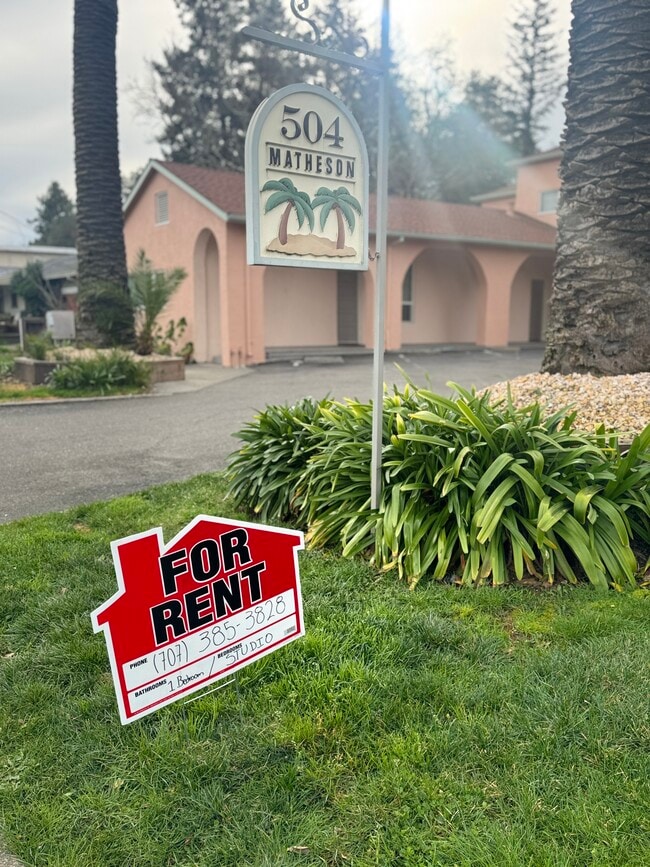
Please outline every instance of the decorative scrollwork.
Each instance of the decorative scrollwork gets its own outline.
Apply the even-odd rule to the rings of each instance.
[[[369,52],[369,44],[364,37],[358,36],[345,38],[342,31],[341,12],[336,10],[332,12],[330,16],[320,23],[315,19],[301,13],[308,11],[310,4],[310,0],[291,0],[291,9],[295,17],[304,22],[311,28],[312,34],[309,40],[310,44],[319,44],[330,43],[328,47],[337,48],[360,58],[367,57]]]
[[[309,25],[313,32],[313,37],[309,41],[315,44],[320,44],[321,40],[321,32],[316,22],[301,13],[306,11],[309,7],[310,0],[291,0],[291,9],[295,17]]]

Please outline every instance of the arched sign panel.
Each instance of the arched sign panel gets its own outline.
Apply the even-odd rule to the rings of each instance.
[[[342,102],[323,88],[301,84],[282,88],[262,103],[253,116],[246,136],[246,207],[248,263],[335,269],[368,270],[368,162],[366,146],[358,124]]]

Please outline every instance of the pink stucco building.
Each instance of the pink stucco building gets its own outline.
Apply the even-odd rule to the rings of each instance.
[[[244,175],[161,161],[150,161],[125,205],[125,234],[129,264],[142,247],[157,268],[185,267],[187,276],[162,318],[186,318],[197,361],[218,361],[226,367],[258,364],[291,348],[313,349],[349,345],[371,347],[375,282],[374,263],[367,272],[323,270],[246,265]],[[559,187],[559,149],[518,162],[516,186],[476,198],[474,205],[460,205],[392,197],[389,206],[388,269],[385,342],[388,350],[435,344],[463,344],[490,347],[541,341],[544,331],[552,278],[555,242],[555,209]],[[375,224],[371,206],[370,226]]]

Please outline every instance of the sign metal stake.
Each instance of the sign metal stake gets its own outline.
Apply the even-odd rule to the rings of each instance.
[[[371,472],[371,509],[379,510],[382,489],[381,458],[382,451],[385,309],[387,275],[388,172],[389,140],[388,136],[389,122],[389,64],[390,60],[389,37],[390,30],[389,13],[389,0],[384,0],[383,5],[381,33],[381,64],[383,72],[380,79],[377,198],[376,248],[377,252],[375,321],[373,367],[373,410]]]
[[[381,26],[381,53],[379,65],[363,58],[326,48],[320,44],[320,30],[315,22],[302,14],[309,7],[309,0],[290,0],[293,14],[312,28],[313,34],[312,41],[308,43],[278,35],[256,27],[244,26],[240,32],[247,37],[287,50],[315,56],[333,63],[359,68],[368,74],[378,76],[380,82],[378,132],[376,247],[376,278],[372,392],[373,402],[373,415],[371,449],[371,508],[376,511],[380,506],[382,482],[381,467],[383,417],[383,396],[385,329],[385,304],[387,280],[388,167],[389,159],[389,111],[390,89],[389,79],[390,59],[390,0],[383,0]],[[326,26],[332,26],[330,21]]]

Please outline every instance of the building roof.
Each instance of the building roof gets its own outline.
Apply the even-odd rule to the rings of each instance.
[[[67,278],[76,276],[78,263],[76,251],[69,254],[56,258],[48,259],[42,263],[42,267],[43,277],[47,280]]]
[[[494,245],[554,249],[556,232],[552,226],[519,214],[511,214],[494,209],[485,209],[475,205],[454,204],[437,201],[389,197],[388,231],[391,236]],[[154,170],[162,174],[223,219],[242,222],[245,218],[245,186],[243,173],[211,169],[165,161],[151,161],[131,193],[125,205],[126,212],[142,189],[147,178]],[[375,225],[375,200],[371,195],[370,208],[370,225]]]
[[[562,147],[558,147],[552,149],[531,155],[527,157],[523,157],[512,161],[511,164],[515,166],[519,166],[554,160],[561,158],[562,154]]]
[[[38,262],[41,266],[43,276],[45,280],[69,279],[77,275],[77,256],[75,248],[36,248],[29,247],[25,248],[2,248],[2,252],[27,252],[32,253],[34,249],[49,252],[53,249],[58,250],[59,255],[49,258],[32,260],[32,262]],[[11,265],[13,266],[0,266],[0,285],[7,286],[15,274],[23,270],[26,266]]]
[[[512,186],[504,186],[479,195],[472,196],[470,200],[472,202],[481,202],[501,199],[514,198],[516,194],[516,187]]]
[[[556,234],[555,229],[532,218],[519,214],[511,214],[495,209],[485,209],[475,205],[453,204],[435,201],[389,197],[389,233],[415,237],[514,246],[542,246],[554,247]],[[374,224],[373,208],[371,203],[371,224]]]

